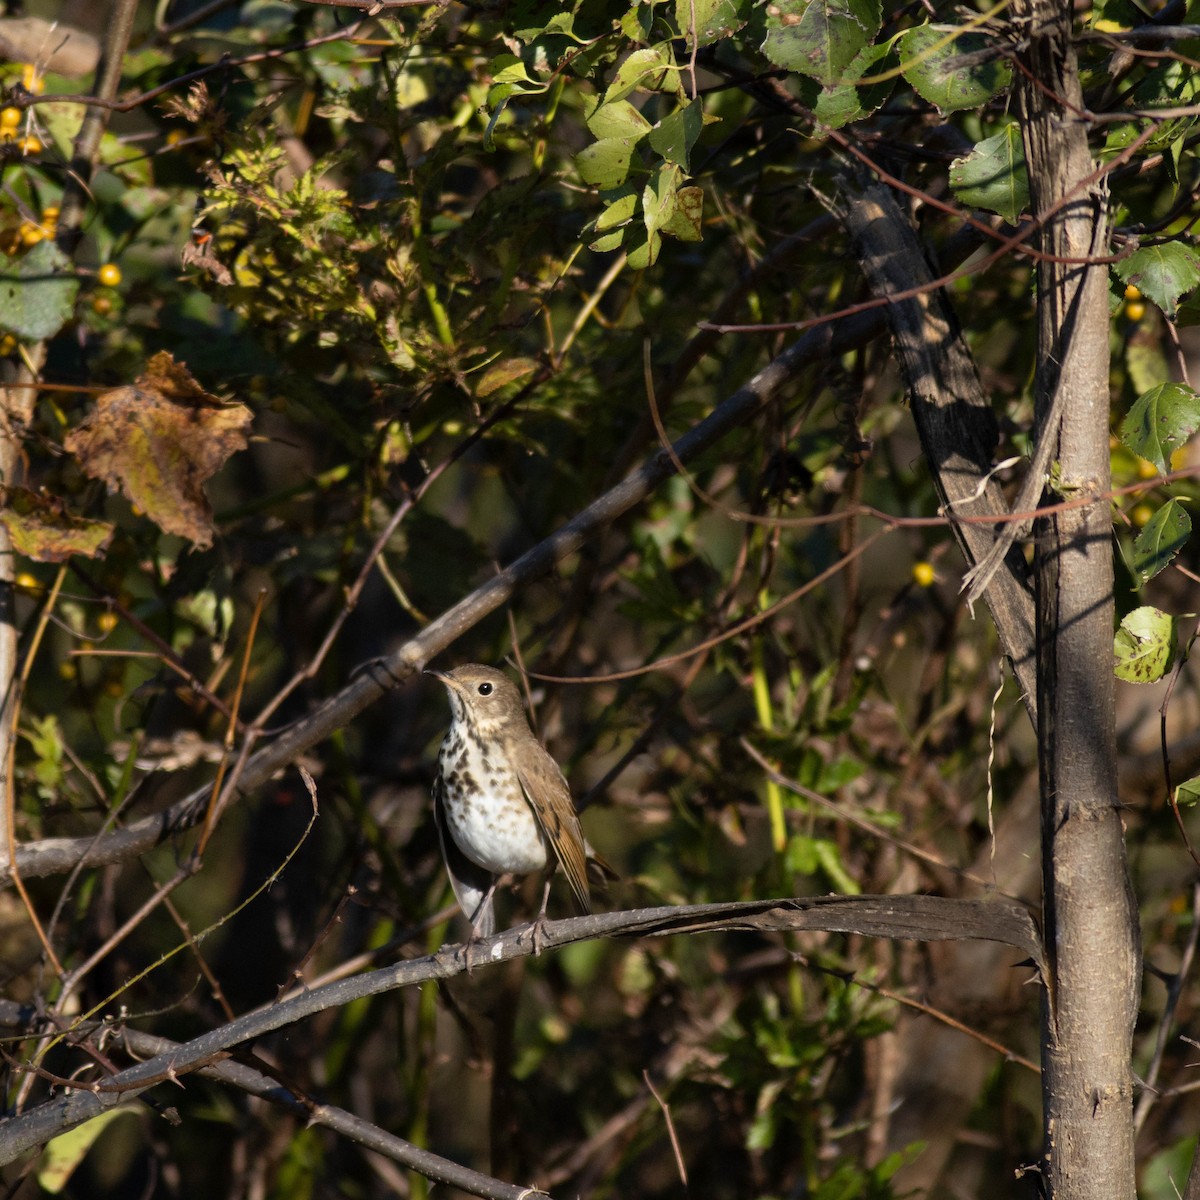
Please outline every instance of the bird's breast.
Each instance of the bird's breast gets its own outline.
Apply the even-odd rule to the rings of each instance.
[[[499,745],[488,751],[473,737],[458,735],[452,730],[443,742],[439,758],[446,822],[451,835],[464,854],[479,866],[495,874],[510,873],[520,875],[544,870],[548,860],[548,844],[515,774],[502,758]]]

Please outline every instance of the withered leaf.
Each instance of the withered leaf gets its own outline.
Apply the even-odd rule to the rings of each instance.
[[[10,487],[3,490],[3,506],[0,510],[0,522],[7,528],[15,551],[28,558],[42,562],[61,562],[75,554],[93,558],[105,548],[113,535],[113,527],[108,523],[85,519],[69,512],[57,497],[20,487]]]
[[[97,399],[95,411],[66,438],[65,445],[91,477],[104,479],[110,488],[118,488],[164,531],[186,537],[200,549],[211,545],[214,530],[211,509],[202,485],[236,452],[246,447],[252,414],[243,404],[225,404],[203,390],[183,364],[176,363],[168,352],[158,352],[135,383],[106,392]]]

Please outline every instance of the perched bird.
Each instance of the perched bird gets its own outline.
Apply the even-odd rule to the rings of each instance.
[[[601,862],[587,844],[565,778],[555,761],[541,745],[530,728],[518,688],[505,674],[493,668],[472,663],[447,672],[427,671],[447,687],[452,711],[451,725],[441,745],[433,789],[434,811],[443,855],[455,895],[472,924],[472,941],[495,933],[494,893],[500,876],[547,873],[540,912],[535,923],[535,948],[545,915],[552,873],[560,865],[583,913],[591,913],[587,868],[589,856]]]

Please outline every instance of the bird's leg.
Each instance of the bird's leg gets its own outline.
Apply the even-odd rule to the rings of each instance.
[[[538,913],[532,924],[532,930],[533,948],[535,957],[540,956],[543,945],[544,928],[547,922],[547,908],[551,885],[552,873],[548,873],[545,878],[542,898]]]
[[[464,954],[466,969],[469,976],[473,973],[474,960],[473,953],[475,946],[485,935],[480,931],[483,925],[493,926],[492,904],[499,877],[493,876],[490,886],[470,917],[471,930],[466,943]]]

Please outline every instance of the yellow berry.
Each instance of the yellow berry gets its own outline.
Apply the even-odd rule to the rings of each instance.
[[[912,580],[918,587],[928,588],[935,582],[936,576],[933,565],[929,562],[923,560],[914,564],[912,568]]]
[[[20,572],[15,578],[14,582],[17,587],[29,591],[36,590],[40,587],[39,580],[29,572]]]
[[[1129,514],[1132,522],[1136,527],[1141,528],[1148,524],[1154,514],[1154,509],[1148,504],[1144,503],[1140,503],[1133,508]]]
[[[1160,473],[1157,467],[1149,461],[1139,457],[1137,465],[1137,474],[1138,478],[1145,480],[1156,478]]]
[[[34,64],[25,64],[22,75],[22,85],[30,94],[39,95],[44,92],[44,80]]]
[[[29,135],[19,140],[18,144],[23,154],[28,155],[33,155],[41,153],[44,148],[42,141],[37,137],[33,135]]]
[[[0,128],[9,129],[15,129],[20,125],[22,118],[22,109],[10,106],[0,110]]]
[[[1126,317],[1132,322],[1138,323],[1144,318],[1146,311],[1146,306],[1144,302],[1140,300],[1131,300],[1126,302],[1124,309]]]
[[[118,679],[112,679],[105,682],[103,689],[105,694],[109,697],[116,699],[121,697],[124,693],[124,688],[122,682]]]
[[[113,306],[113,302],[111,297],[106,295],[95,295],[91,301],[91,306],[94,312],[101,316],[106,316],[111,313]]]
[[[1128,284],[1124,291],[1124,296],[1126,300],[1137,300],[1141,298],[1142,294],[1137,286],[1133,284]]]
[[[120,284],[122,277],[121,271],[117,265],[112,263],[106,263],[99,268],[97,275],[98,281],[103,285],[109,287],[115,287]]]
[[[72,681],[77,678],[78,671],[75,662],[71,660],[65,660],[58,665],[58,671],[60,678],[66,681]]]
[[[0,338],[0,357],[7,357],[12,355],[16,350],[18,346],[18,342],[15,336],[10,333],[5,333]]]
[[[44,239],[46,235],[43,229],[38,226],[31,223],[24,223],[21,228],[20,233],[20,239],[22,244],[27,247],[31,247],[37,244]]]
[[[175,146],[186,139],[186,134],[183,130],[177,129],[172,129],[166,134],[165,142],[167,146]]]
[[[119,618],[117,614],[110,610],[105,610],[98,618],[97,624],[101,632],[105,634],[111,633],[115,629],[119,623]]]

